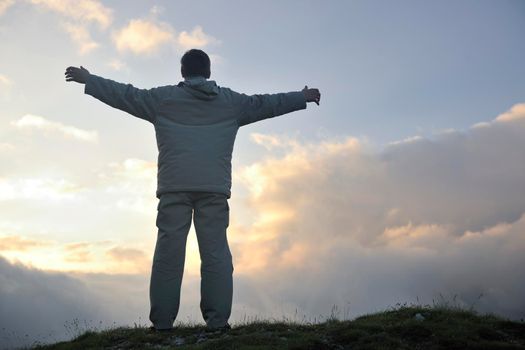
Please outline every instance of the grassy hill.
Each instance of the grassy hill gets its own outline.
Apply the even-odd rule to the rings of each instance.
[[[525,323],[511,321],[492,315],[481,315],[469,310],[445,307],[423,307],[401,306],[391,310],[363,316],[351,321],[343,321],[332,319],[322,323],[310,324],[292,322],[260,321],[236,325],[228,332],[205,333],[202,326],[183,325],[170,334],[162,334],[154,333],[143,327],[127,328],[118,328],[97,332],[86,332],[72,341],[43,346],[34,347],[34,349],[181,349],[244,349],[248,350],[267,349],[413,349],[525,349]]]

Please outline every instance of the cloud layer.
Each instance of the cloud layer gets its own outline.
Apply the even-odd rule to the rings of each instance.
[[[352,313],[364,312],[401,302],[419,300],[429,302],[440,294],[458,294],[457,302],[467,305],[474,303],[482,310],[498,312],[513,317],[525,317],[525,304],[520,296],[525,292],[525,275],[519,267],[525,262],[525,157],[525,120],[523,116],[523,104],[518,104],[482,127],[476,126],[465,132],[449,131],[433,139],[411,138],[391,145],[379,153],[374,152],[366,143],[351,137],[341,140],[307,144],[275,135],[254,135],[253,140],[269,149],[280,148],[285,152],[282,157],[270,157],[241,169],[236,174],[236,180],[244,184],[252,193],[241,206],[256,214],[250,225],[235,224],[231,232],[236,271],[249,277],[255,288],[265,288],[268,309],[280,298],[291,301],[300,309],[314,314],[329,309],[330,303],[342,305],[349,301],[353,306]]]
[[[478,124],[466,131],[449,130],[433,138],[413,137],[392,144],[377,153],[369,143],[353,137],[308,143],[287,136],[254,134],[251,140],[272,152],[258,162],[234,170],[234,182],[247,188],[247,197],[232,197],[229,237],[235,267],[233,323],[245,317],[293,317],[296,309],[299,318],[313,321],[328,317],[335,304],[341,312],[338,317],[351,317],[407,302],[452,302],[484,312],[492,312],[512,318],[525,318],[525,274],[521,268],[525,263],[525,155],[525,104],[517,104],[491,121]],[[80,271],[93,267],[93,261],[104,261],[109,272],[139,272],[135,275],[74,274],[84,283],[61,274],[65,287],[49,290],[41,280],[60,285],[56,276],[4,262],[1,269],[0,299],[23,308],[24,301],[32,298],[29,291],[15,294],[14,285],[48,297],[66,317],[91,317],[90,312],[103,305],[111,305],[99,319],[127,322],[141,314],[147,323],[147,285],[152,252],[131,241],[126,245],[108,241],[59,243],[63,258]],[[95,187],[118,199],[111,208],[117,228],[120,218],[138,220],[131,212],[153,216],[151,198],[154,187],[155,164],[137,158],[109,165]],[[201,321],[199,310],[198,248],[191,247],[187,259],[192,261],[186,268],[180,320]],[[19,257],[41,255],[47,257],[57,242],[39,241],[29,236],[5,235],[0,241],[4,256]],[[83,288],[87,290],[83,304],[71,304],[63,293],[74,293]],[[52,310],[31,303],[27,306],[50,315]],[[110,299],[93,291],[112,291]],[[16,324],[26,325],[24,310]],[[90,201],[106,202],[103,198],[87,196]],[[132,312],[120,307],[122,299]]]
[[[0,0],[0,16],[4,14],[7,10],[10,7],[14,4],[14,0]]]
[[[67,125],[57,122],[51,121],[41,116],[29,114],[27,114],[16,120],[12,121],[11,124],[15,127],[21,129],[38,129],[49,132],[56,132],[67,138],[71,138],[76,140],[88,142],[98,142],[98,135],[97,131],[90,131],[81,129],[73,126]]]
[[[202,26],[196,26],[191,32],[183,31],[177,35],[173,27],[167,23],[151,19],[132,19],[122,28],[114,32],[113,36],[113,40],[118,51],[125,53],[130,52],[136,55],[144,55],[148,56],[156,54],[161,48],[166,46],[179,47],[183,49],[197,48],[201,48],[210,44],[219,43],[219,41],[204,32]]]
[[[169,24],[165,23],[156,23],[152,21],[140,19],[131,19],[127,25],[116,32],[113,37],[117,49],[122,52],[130,51],[135,54],[141,54],[150,55],[156,53],[162,45],[169,43],[173,40],[173,30]]]
[[[135,55],[152,56],[156,54],[164,47],[169,47],[184,50],[191,48],[201,48],[211,44],[219,44],[219,40],[204,32],[202,26],[197,25],[190,31],[183,30],[178,33],[171,24],[156,19],[163,12],[159,6],[153,6],[147,18],[138,18],[130,19],[127,24],[120,28],[112,28],[109,36],[119,53],[131,53]],[[61,1],[51,0],[29,0],[36,8],[58,14],[60,27],[68,34],[76,47],[79,55],[85,55],[100,47],[100,42],[92,38],[92,27],[95,26],[102,34],[112,27],[114,16],[114,10],[98,0],[65,0]],[[13,0],[1,0],[0,5],[0,17],[16,2]],[[113,65],[114,60],[108,64]]]
[[[109,8],[103,5],[100,1],[94,0],[30,0],[33,4],[38,5],[55,12],[65,17],[84,23],[96,23],[101,28],[105,29],[110,25],[113,19],[113,11]]]
[[[92,39],[89,27],[93,24],[97,25],[100,30],[105,30],[110,26],[113,20],[113,10],[103,5],[100,1],[94,0],[31,0],[31,3],[37,6],[56,13],[61,17],[60,23],[62,27],[70,36],[72,40],[77,47],[80,55],[86,54],[99,47],[99,44]]]
[[[120,324],[146,323],[138,317],[145,314],[146,285],[143,280],[135,277],[113,276],[109,284],[104,280],[104,276],[92,275],[84,275],[89,281],[84,280],[78,276],[71,276],[61,273],[48,272],[10,263],[0,256],[0,308],[2,312],[0,316],[0,339],[2,339],[1,349],[24,345],[29,345],[35,342],[46,343],[54,342],[71,338],[86,330],[101,329]],[[138,304],[135,300],[142,300]]]

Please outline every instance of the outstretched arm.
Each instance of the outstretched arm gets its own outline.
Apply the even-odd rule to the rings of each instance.
[[[309,89],[306,85],[303,90],[284,93],[268,94],[257,94],[249,96],[244,94],[239,94],[240,117],[239,124],[241,126],[256,122],[265,119],[281,115],[306,108],[306,102],[316,102],[319,106],[320,98],[320,93],[318,89]]]
[[[162,99],[168,95],[171,89],[168,87],[160,87],[149,89],[139,89],[129,84],[124,84],[92,74],[90,74],[88,70],[81,66],[80,68],[70,66],[65,71],[66,81],[72,81],[85,84],[85,88],[84,92],[115,108],[122,110],[142,119],[144,119],[154,123],[156,108]]]

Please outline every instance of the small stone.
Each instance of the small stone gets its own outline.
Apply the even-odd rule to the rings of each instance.
[[[202,336],[198,338],[196,342],[196,343],[200,343],[206,341],[207,339],[206,337]]]
[[[171,345],[180,346],[185,344],[185,339],[181,337],[176,337],[171,341]]]
[[[425,318],[421,313],[417,313],[414,317],[414,319],[418,321],[422,321],[426,319]]]

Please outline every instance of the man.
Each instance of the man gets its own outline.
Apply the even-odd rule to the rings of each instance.
[[[229,209],[228,200],[231,196],[231,159],[235,138],[239,127],[265,119],[306,108],[306,102],[320,102],[320,90],[307,88],[289,93],[245,95],[217,85],[215,81],[209,80],[211,73],[209,57],[203,50],[192,49],[186,52],[181,59],[181,73],[184,80],[178,84],[140,90],[130,84],[124,84],[92,74],[84,68],[68,67],[65,72],[66,80],[85,84],[84,92],[115,108],[120,109],[154,124],[159,153],[158,160],[158,185],[156,194],[159,199],[156,224],[158,232],[153,261],[150,285],[150,319],[155,330],[171,330],[179,310],[180,292],[185,260],[186,241],[193,215],[201,259],[201,297],[200,308],[208,330],[229,329],[228,319],[231,313],[233,289],[232,277],[234,268],[227,240],[227,228],[229,224]]]

